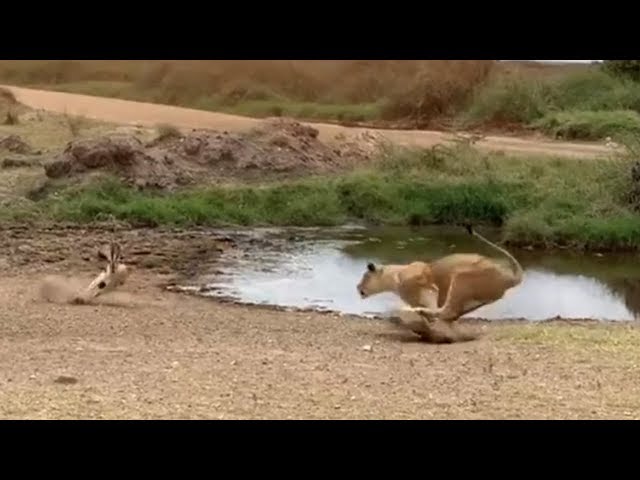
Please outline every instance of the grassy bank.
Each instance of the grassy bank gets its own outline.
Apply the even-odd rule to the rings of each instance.
[[[497,78],[477,91],[466,110],[460,114],[460,121],[467,127],[503,126],[522,127],[540,131],[559,138],[592,140],[610,137],[619,139],[640,133],[640,83],[613,77],[593,67],[588,70],[572,73],[560,78],[529,78],[519,75],[506,78]]]
[[[464,146],[458,148],[421,151],[395,150],[387,152],[375,167],[329,178],[308,178],[282,183],[267,184],[258,188],[240,185],[186,190],[171,194],[136,191],[111,178],[83,187],[71,187],[36,203],[35,209],[5,212],[5,216],[21,218],[32,215],[66,221],[85,222],[113,217],[141,225],[285,225],[308,226],[337,225],[349,221],[395,225],[452,224],[469,221],[478,224],[503,226],[506,241],[519,245],[550,246],[562,245],[588,249],[637,249],[640,245],[640,217],[627,204],[626,197],[630,187],[630,160],[587,161],[559,158],[533,158],[489,156]]]

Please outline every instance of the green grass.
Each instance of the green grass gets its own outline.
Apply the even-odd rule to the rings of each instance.
[[[596,69],[572,74],[560,79],[533,79],[520,77],[496,79],[477,91],[473,100],[459,117],[463,125],[479,128],[486,126],[518,126],[540,131],[567,139],[598,140],[608,137],[618,137],[640,131],[640,84],[628,80],[615,78]]]
[[[626,193],[630,187],[630,159],[579,160],[575,159],[535,157],[530,158],[487,155],[465,146],[427,150],[390,149],[375,166],[338,176],[306,178],[256,186],[231,185],[191,189],[169,194],[134,190],[113,179],[103,179],[88,186],[67,188],[38,202],[31,214],[62,221],[89,222],[113,216],[136,225],[194,225],[215,226],[234,225],[255,226],[262,225],[329,226],[354,221],[371,224],[406,225],[475,223],[502,226],[505,239],[512,244],[551,247],[561,245],[575,248],[609,250],[634,250],[640,248],[640,217],[626,203]]]
[[[548,110],[552,93],[548,84],[541,81],[522,78],[514,79],[498,79],[479,90],[466,111],[459,116],[464,123],[471,126],[515,124],[525,125],[543,116]]]
[[[387,176],[379,176],[372,173],[357,173],[341,178],[303,180],[254,188],[248,187],[223,187],[191,190],[171,195],[151,194],[132,190],[114,179],[108,179],[81,190],[68,192],[60,199],[48,204],[48,213],[59,220],[86,222],[111,216],[137,224],[150,226],[167,225],[285,225],[309,226],[336,225],[352,220],[386,224],[453,223],[469,218],[486,223],[500,223],[507,210],[504,198],[486,199],[493,186],[486,182],[474,182],[447,187],[408,180],[397,182]],[[496,185],[499,190],[509,190],[507,185]]]
[[[613,110],[611,111],[563,111],[546,115],[532,124],[535,128],[553,136],[557,138],[585,140],[610,137],[614,139],[623,139],[630,135],[640,135],[640,113],[630,110]]]
[[[360,122],[373,121],[380,118],[383,106],[381,102],[373,103],[341,104],[292,100],[262,88],[242,89],[214,94],[199,93],[178,95],[172,90],[166,90],[160,87],[143,89],[130,82],[98,81],[77,82],[54,85],[36,85],[36,87],[65,92],[146,102],[175,105],[202,110],[227,113],[260,118],[276,116],[286,116],[294,118],[313,120],[324,120],[344,122]]]

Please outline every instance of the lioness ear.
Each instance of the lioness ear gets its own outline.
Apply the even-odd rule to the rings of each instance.
[[[371,263],[368,263],[367,267],[368,271],[373,272],[377,271],[376,270],[376,268],[375,264]]]

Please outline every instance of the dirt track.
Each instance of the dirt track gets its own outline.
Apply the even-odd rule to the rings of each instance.
[[[234,132],[246,131],[259,124],[259,120],[246,117],[169,106],[58,92],[38,90],[9,86],[0,86],[12,90],[18,101],[32,108],[73,115],[78,115],[93,119],[122,124],[138,124],[144,126],[153,126],[163,122],[187,129],[203,128]],[[590,158],[609,154],[612,151],[603,145],[597,144],[558,142],[545,140],[489,136],[475,144],[483,149],[526,154],[544,154],[584,158]],[[388,140],[396,144],[428,147],[451,140],[452,135],[440,132],[428,131],[376,130],[384,133]],[[341,133],[357,132],[365,129],[318,123],[308,123],[319,130],[319,135],[322,140],[330,139]]]

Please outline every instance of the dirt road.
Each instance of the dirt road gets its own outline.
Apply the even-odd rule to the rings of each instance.
[[[57,113],[66,113],[104,121],[122,124],[138,124],[144,126],[154,126],[161,123],[171,124],[186,129],[204,128],[233,132],[245,131],[257,125],[259,120],[240,116],[169,106],[58,92],[38,90],[9,86],[0,86],[13,92],[18,101],[34,109],[40,109]],[[612,150],[600,144],[557,142],[547,140],[489,136],[475,144],[481,149],[526,154],[542,154],[584,158],[591,158],[610,154]],[[452,135],[434,131],[376,130],[381,133],[390,141],[397,144],[427,147],[450,141]],[[330,124],[308,123],[319,130],[319,135],[322,140],[330,139],[341,133],[347,134],[360,132],[367,129],[346,127]]]
[[[37,289],[45,273],[59,272],[87,279],[98,266],[87,258],[93,245],[105,240],[102,232],[83,229],[57,230],[15,230],[2,232],[0,255],[0,419],[102,418],[107,419],[287,419],[395,419],[640,418],[640,377],[637,373],[637,347],[640,342],[640,328],[636,325],[499,322],[488,326],[479,341],[449,345],[423,344],[379,321],[310,313],[289,313],[227,304],[165,291],[158,286],[169,277],[160,271],[169,264],[158,259],[182,258],[190,251],[194,261],[212,235],[185,232],[125,231],[124,240],[137,248],[127,258],[139,265],[125,290],[96,305],[82,306],[42,302]],[[161,246],[154,262],[147,263],[152,244]],[[483,328],[476,323],[466,328]]]

